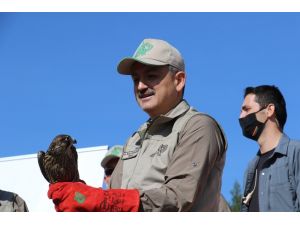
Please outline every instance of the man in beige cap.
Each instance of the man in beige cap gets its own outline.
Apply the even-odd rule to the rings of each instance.
[[[131,75],[133,82],[135,97],[138,104],[150,117],[129,139],[124,147],[122,156],[112,175],[110,183],[110,188],[138,189],[140,194],[140,211],[218,211],[220,198],[221,180],[225,159],[227,144],[225,136],[220,126],[212,117],[196,111],[183,98],[186,79],[184,60],[178,50],[165,41],[156,39],[145,39],[137,49],[133,56],[123,59],[118,66],[119,74]]]
[[[103,167],[104,171],[104,180],[106,187],[109,185],[111,174],[113,173],[114,169],[118,162],[122,154],[123,145],[115,145],[111,147],[110,147],[101,162],[101,166]]]

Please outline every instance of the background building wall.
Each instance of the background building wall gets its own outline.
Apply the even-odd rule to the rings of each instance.
[[[23,155],[11,157],[0,158],[0,174],[1,182],[0,189],[17,193],[20,196],[25,200],[31,212],[37,211],[40,212],[55,211],[52,201],[47,197],[48,183],[42,175],[39,168],[36,154],[32,154],[28,155]],[[80,177],[83,180],[89,185],[95,187],[101,187],[103,182],[104,171],[100,164],[101,161],[107,151],[108,146],[98,146],[94,147],[77,149],[78,155],[78,162]]]

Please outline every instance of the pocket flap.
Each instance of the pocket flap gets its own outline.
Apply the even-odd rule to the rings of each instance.
[[[130,158],[135,158],[137,155],[140,149],[140,146],[128,146],[123,152],[121,159],[123,160],[132,159]]]

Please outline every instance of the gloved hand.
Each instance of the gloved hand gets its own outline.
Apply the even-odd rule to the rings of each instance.
[[[81,182],[57,182],[59,183],[49,184],[48,197],[54,201],[56,211],[61,212],[80,212],[78,211],[87,212],[138,212],[140,202],[138,190],[134,189],[129,190],[121,189],[114,189],[104,190],[101,188],[95,188],[87,185]]]

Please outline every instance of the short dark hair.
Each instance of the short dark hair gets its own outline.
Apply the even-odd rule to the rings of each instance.
[[[275,105],[275,114],[279,124],[280,128],[283,130],[285,124],[287,119],[286,103],[284,98],[278,87],[277,87],[273,85],[260,85],[262,86],[252,87],[248,87],[245,89],[244,98],[249,94],[253,94],[257,97],[255,97],[255,101],[261,106],[259,107],[265,107],[269,104],[271,104],[271,103]]]

